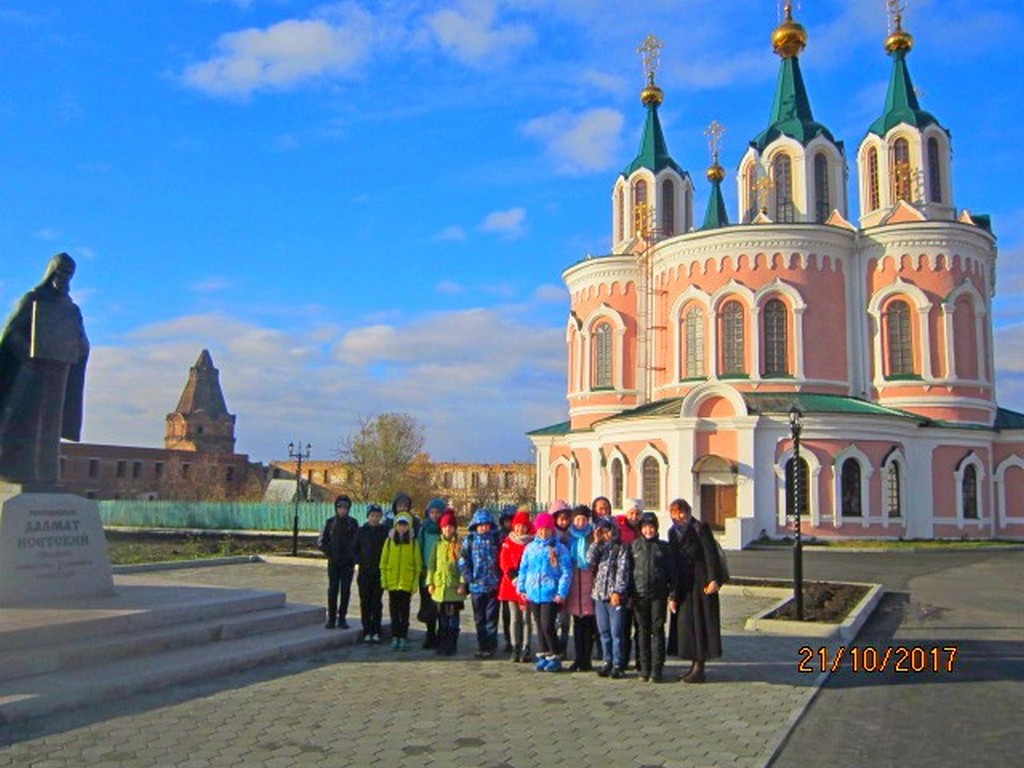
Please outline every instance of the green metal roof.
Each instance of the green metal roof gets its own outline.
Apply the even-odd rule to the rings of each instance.
[[[830,131],[823,125],[814,120],[809,100],[803,80],[797,56],[782,58],[770,120],[768,128],[757,136],[750,144],[763,152],[767,145],[780,136],[787,136],[805,146],[818,135],[824,136],[838,147],[842,148],[842,142],[836,142]]]
[[[701,229],[706,230],[724,227],[729,225],[728,215],[721,189],[721,182],[717,180],[711,182],[712,188],[703,224]]]
[[[869,132],[882,136],[898,124],[905,123],[920,129],[928,125],[934,124],[945,130],[933,115],[921,109],[910,76],[906,61],[906,50],[897,50],[890,54],[893,59],[893,66],[887,93],[884,114],[870,125]]]
[[[527,432],[527,436],[559,436],[567,434],[572,431],[570,421],[565,421]]]
[[[653,102],[647,105],[648,112],[638,156],[622,171],[622,176],[627,177],[640,168],[645,168],[656,174],[668,167],[673,169],[681,175],[688,175],[670,156],[657,112],[657,104]]]
[[[998,430],[1013,430],[1024,429],[1024,414],[1000,407],[998,409],[993,427]]]
[[[893,417],[916,421],[923,424],[929,422],[928,418],[905,411],[886,407],[856,398],[844,396],[801,392],[802,393],[741,393],[750,415],[770,413],[787,413],[795,404],[804,414],[819,413],[828,413],[852,415]]]

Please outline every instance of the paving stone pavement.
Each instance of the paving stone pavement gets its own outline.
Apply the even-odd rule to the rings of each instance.
[[[310,766],[472,766],[482,768],[518,768],[528,766],[764,766],[815,691],[816,677],[797,672],[799,638],[755,636],[741,631],[744,620],[773,601],[729,595],[722,600],[726,658],[708,666],[709,681],[701,686],[645,684],[633,676],[620,681],[601,679],[592,673],[537,674],[530,665],[471,659],[475,646],[470,609],[464,613],[459,657],[443,660],[418,649],[419,637],[411,637],[412,650],[401,654],[383,646],[354,646],[31,721],[0,727],[0,765],[21,768],[150,768],[157,767],[206,768],[242,765],[287,768]],[[255,563],[165,572],[168,581],[285,590],[292,602],[319,603],[327,581],[322,567]],[[683,663],[674,660],[666,670],[675,677]]]

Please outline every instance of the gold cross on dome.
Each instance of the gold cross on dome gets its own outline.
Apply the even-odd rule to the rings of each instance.
[[[656,73],[660,65],[660,52],[664,45],[659,39],[652,34],[649,33],[637,50],[641,55],[645,74],[650,82],[653,82]]]
[[[652,206],[647,203],[637,203],[634,208],[634,230],[637,236],[645,241],[649,240],[654,231],[654,211]]]
[[[905,0],[886,0],[887,12],[887,31],[890,33],[901,30],[902,15],[906,11],[907,5]]]
[[[714,159],[717,162],[720,147],[722,142],[722,138],[727,131],[725,127],[716,120],[713,120],[705,131],[705,135],[708,136],[708,144]]]

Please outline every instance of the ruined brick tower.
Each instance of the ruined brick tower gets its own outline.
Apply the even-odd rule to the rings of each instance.
[[[187,450],[206,453],[219,453],[230,454],[234,452],[235,438],[234,431],[236,416],[228,413],[223,393],[219,381],[219,371],[215,368],[209,351],[204,349],[190,371],[188,380],[175,411],[167,415],[165,445],[166,449]]]

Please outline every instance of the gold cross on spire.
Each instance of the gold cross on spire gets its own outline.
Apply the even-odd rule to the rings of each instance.
[[[649,82],[653,83],[655,75],[660,65],[660,53],[664,46],[662,42],[652,34],[648,34],[636,51],[641,54],[645,74]]]
[[[709,147],[712,154],[713,162],[717,163],[718,159],[719,151],[723,137],[727,129],[716,120],[713,120],[705,131],[705,135],[709,137],[708,142]]]
[[[887,12],[887,32],[890,33],[902,31],[902,16],[905,11],[907,6],[905,0],[886,0]]]

